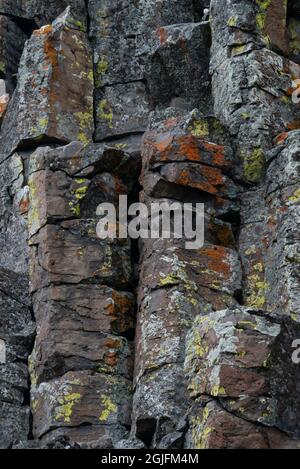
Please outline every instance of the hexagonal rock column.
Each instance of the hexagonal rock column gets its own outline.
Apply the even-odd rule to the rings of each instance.
[[[300,77],[300,69],[299,65],[274,52],[269,50],[270,41],[266,39],[264,32],[273,28],[277,35],[280,30],[279,24],[285,28],[280,12],[287,1],[282,0],[266,2],[254,1],[247,1],[235,2],[212,0],[212,38],[211,61],[212,84],[215,114],[230,131],[232,136],[236,141],[243,169],[243,178],[247,184],[258,184],[263,180],[266,163],[266,153],[272,147],[274,138],[280,133],[299,126],[300,108],[292,102],[291,95],[293,91],[292,84],[293,79]],[[273,8],[270,14],[271,8],[275,3],[279,8]],[[277,48],[277,52],[283,52]]]
[[[271,319],[265,312],[239,307],[216,312],[205,316],[197,316],[187,339],[187,351],[185,361],[185,371],[188,378],[188,387],[190,395],[195,403],[189,416],[190,427],[188,433],[188,447],[199,449],[209,448],[213,449],[298,448],[299,424],[298,418],[300,402],[298,393],[299,379],[298,366],[292,362],[293,349],[292,344],[293,340],[299,337],[300,327],[295,325],[290,319],[284,320],[279,316]]]
[[[271,159],[267,172],[265,196],[268,210],[268,223],[266,233],[265,269],[266,273],[265,281],[267,287],[265,291],[266,305],[270,312],[276,312],[290,317],[295,321],[300,322],[300,307],[299,303],[300,283],[299,273],[300,251],[299,241],[300,225],[300,167],[299,156],[300,146],[299,142],[300,130],[295,130],[285,134],[283,140],[270,155]]]
[[[43,26],[40,30],[34,31],[25,48],[21,59],[18,80],[18,84],[8,108],[1,130],[1,159],[7,158],[16,148],[39,144],[45,141],[66,143],[76,139],[86,144],[92,139],[93,129],[93,76],[91,52],[87,42],[86,33],[73,19],[68,8],[61,16],[50,25]]]
[[[292,100],[293,88],[293,80],[300,77],[299,65],[278,54],[288,53],[282,39],[286,36],[286,1],[223,3],[212,1],[212,45],[211,68],[213,75],[213,92],[215,99],[215,112],[227,126],[236,142],[243,168],[241,176],[246,188],[241,197],[241,226],[239,240],[239,249],[244,271],[244,284],[243,301],[247,306],[266,309],[271,312],[275,311],[289,315],[296,319],[299,313],[296,299],[298,290],[297,269],[295,262],[297,249],[295,241],[298,227],[297,193],[300,176],[297,168],[295,140],[287,138],[300,126],[299,113],[299,105]],[[252,190],[249,185],[259,186]],[[270,51],[269,47],[274,49],[277,53]]]
[[[100,202],[117,202],[118,194],[130,192],[122,177],[122,156],[130,168],[127,154],[114,148],[90,147],[85,151],[78,141],[67,146],[54,149],[47,147],[39,148],[31,157],[29,170],[30,208],[28,217],[31,253],[30,280],[35,317],[37,322],[37,335],[34,348],[29,361],[32,387],[31,392],[31,402],[34,436],[46,442],[61,435],[67,435],[75,442],[93,447],[111,447],[120,439],[124,438],[130,425],[132,365],[132,337],[134,326],[134,296],[130,293],[132,276],[130,240],[100,240],[96,233],[96,208]],[[107,171],[115,160],[115,174]]]
[[[100,141],[111,137],[146,132],[150,111],[157,106],[175,106],[189,110],[197,106],[201,98],[206,98],[209,103],[208,52],[210,43],[209,28],[207,24],[193,23],[198,20],[193,0],[174,0],[162,2],[139,0],[135,2],[118,0],[112,5],[110,1],[104,0],[97,1],[92,0],[88,3],[91,22],[90,35],[94,50],[95,88],[96,130],[96,140]],[[195,84],[201,82],[201,87]]]
[[[186,415],[191,404],[183,371],[183,364],[185,353],[185,337],[199,310],[208,311],[218,310],[225,305],[237,305],[236,296],[241,288],[241,269],[235,246],[233,228],[230,223],[222,221],[222,217],[237,210],[235,203],[237,188],[227,175],[233,172],[233,154],[224,130],[214,119],[205,118],[193,113],[182,118],[174,118],[160,123],[144,136],[143,149],[143,166],[141,182],[143,186],[142,200],[150,207],[150,202],[163,202],[170,206],[176,201],[182,206],[183,202],[206,202],[206,243],[204,247],[196,250],[185,249],[185,240],[155,239],[142,240],[138,297],[139,307],[136,336],[135,368],[132,434],[142,439],[147,446],[163,448],[183,448],[187,426]]]
[[[35,330],[30,309],[30,301],[28,289],[28,278],[24,275],[0,268],[0,275],[0,423],[0,449],[6,449],[22,440],[27,440],[30,429],[30,411],[28,399],[29,390],[28,379],[28,371],[26,363],[33,344]]]

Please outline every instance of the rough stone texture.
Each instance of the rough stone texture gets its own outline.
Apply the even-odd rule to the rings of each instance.
[[[133,362],[131,338],[134,330],[134,296],[130,293],[132,278],[132,266],[129,240],[99,240],[96,235],[96,207],[101,202],[115,202],[119,194],[128,193],[129,189],[119,175],[102,171],[107,165],[104,160],[101,168],[101,152],[98,150],[98,167],[92,165],[89,159],[93,161],[92,148],[85,150],[83,144],[77,143],[55,149],[48,147],[40,148],[31,156],[29,170],[30,207],[28,217],[32,301],[37,325],[35,345],[29,361],[32,387],[31,406],[33,413],[33,431],[35,437],[67,435],[78,443],[100,446],[107,437],[115,442],[126,436],[129,423],[131,401],[130,396]],[[91,425],[89,432],[82,425],[87,423]],[[69,160],[73,164],[68,168]]]
[[[300,2],[295,0],[133,0],[0,0],[0,409],[0,447],[22,449],[237,449],[298,448],[300,435],[299,366],[293,360],[293,341],[300,339],[299,275],[300,191],[299,157],[300,117],[298,81],[300,77]],[[163,203],[167,206],[204,203],[205,244],[196,250],[186,249],[186,239],[100,240],[96,234],[98,204],[109,201],[117,209],[119,195],[127,195],[130,202]]]
[[[1,260],[1,266],[16,272],[27,273],[28,267],[27,223],[26,219],[29,206],[29,192],[26,180],[25,160],[29,154],[26,152],[16,152],[8,159],[1,164],[0,179],[0,183],[1,187],[0,192],[0,238]]]
[[[91,53],[86,37],[86,33],[78,27],[67,9],[52,25],[45,25],[40,30],[35,30],[27,43],[22,55],[17,87],[10,102],[8,111],[4,120],[1,131],[2,160],[6,158],[17,148],[28,146],[41,141],[64,142],[79,140],[86,144],[91,140],[93,129],[93,77]]]
[[[192,23],[200,20],[199,13],[202,9],[200,5],[196,8],[192,0],[174,0],[167,2],[160,2],[140,0],[134,2],[119,0],[112,4],[104,0],[99,2],[93,0],[88,3],[91,21],[90,35],[94,49],[96,128],[96,140],[103,140],[109,137],[133,133],[144,132],[147,128],[149,113],[156,106],[175,106],[181,108],[192,109],[200,104],[209,107],[209,99],[208,54],[210,42],[210,34],[208,24]],[[200,94],[197,82],[201,82]]]
[[[28,37],[27,29],[22,29],[20,25],[7,16],[2,15],[0,9],[0,77],[6,80],[8,91],[12,92],[16,84],[16,77],[18,70],[19,63],[25,42]]]
[[[86,25],[86,13],[85,0],[50,0],[46,2],[43,0],[0,0],[0,13],[14,17],[15,20],[19,21],[24,27],[28,26],[28,22],[35,23],[40,26],[50,23],[69,6],[72,8],[72,13],[76,18],[77,23],[80,25]]]
[[[30,300],[28,294],[28,279],[23,275],[0,268],[0,323],[1,357],[5,359],[0,363],[0,448],[5,449],[9,448],[23,439],[27,439],[29,432],[29,409],[28,396],[29,392],[28,385],[28,370],[25,363],[31,350],[34,337],[34,326],[30,309]],[[2,356],[4,350],[5,357]]]

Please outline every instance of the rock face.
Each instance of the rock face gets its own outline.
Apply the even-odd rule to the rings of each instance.
[[[30,433],[30,413],[29,402],[28,369],[26,363],[33,344],[35,328],[32,318],[28,288],[28,279],[23,275],[1,268],[0,273],[0,367],[0,417],[1,421],[0,434],[0,448],[5,449],[10,447],[21,439],[27,439]]]
[[[87,0],[0,0],[0,426],[0,447],[22,449],[108,449],[299,449],[300,428],[299,371],[300,312],[299,291],[300,114],[299,99],[300,62],[300,2],[288,0],[168,0]],[[103,214],[98,204],[112,203],[118,219],[109,228],[121,230],[124,221],[119,210],[119,196],[127,195],[129,203],[162,204],[170,210],[182,210],[186,203],[195,214],[195,204],[204,204],[204,246],[188,250],[189,237],[149,237],[138,241],[128,238],[98,238],[97,227]]]

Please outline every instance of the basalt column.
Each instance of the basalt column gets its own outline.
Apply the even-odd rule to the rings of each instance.
[[[235,233],[239,217],[239,209],[237,204],[238,186],[233,180],[236,171],[233,151],[228,134],[219,121],[212,116],[208,62],[210,43],[210,31],[208,22],[191,23],[163,26],[156,30],[152,38],[152,49],[149,59],[147,82],[152,101],[156,106],[143,140],[142,149],[141,200],[149,207],[152,202],[163,202],[170,207],[177,202],[181,208],[184,202],[205,204],[206,232],[206,242],[204,247],[195,251],[186,249],[185,241],[147,239],[141,242],[138,300],[139,305],[135,346],[135,367],[132,430],[131,435],[142,440],[146,446],[162,448],[183,448],[186,444],[186,436],[189,425],[189,413],[193,404],[194,384],[188,385],[184,363],[186,354],[190,352],[185,338],[199,311],[203,314],[238,304],[242,277],[240,263],[236,249]],[[218,383],[212,376],[211,385],[214,393],[218,393]]]
[[[296,448],[299,437],[299,424],[295,417],[299,412],[299,400],[297,390],[299,383],[299,372],[292,360],[292,342],[299,334],[298,311],[296,295],[299,290],[299,267],[297,259],[299,224],[299,206],[298,202],[299,174],[297,159],[299,115],[299,107],[292,100],[292,81],[299,76],[299,65],[287,58],[290,50],[286,1],[255,2],[251,1],[221,2],[214,0],[211,6],[212,43],[211,60],[212,83],[215,114],[228,129],[239,160],[240,173],[237,178],[243,188],[240,194],[241,224],[238,240],[238,248],[243,270],[243,286],[240,306],[197,318],[189,337],[194,344],[201,343],[201,351],[197,354],[194,346],[192,356],[187,356],[186,366],[191,380],[198,384],[189,437],[194,448]],[[216,377],[219,386],[216,394],[210,390],[210,381],[212,376]],[[287,401],[284,397],[287,393],[292,398]]]
[[[300,190],[299,154],[300,150],[300,1],[291,0],[0,0],[0,448],[132,448],[186,449],[299,448],[300,376],[293,343],[300,338],[299,274]],[[100,204],[109,202],[116,210],[116,218],[109,226],[111,233],[123,223],[118,210],[120,195],[128,195],[128,203],[142,201],[151,213],[151,204],[161,204],[171,212],[171,231],[179,211],[188,208],[196,222],[196,203],[204,204],[204,246],[191,248],[186,232],[182,238],[100,239],[98,229],[105,210]]]
[[[29,361],[31,380],[31,407],[33,415],[33,436],[47,443],[58,437],[66,436],[76,443],[100,447],[112,446],[114,442],[126,436],[130,422],[132,359],[131,343],[127,340],[133,327],[134,299],[130,293],[132,273],[129,241],[101,241],[96,234],[96,208],[101,201],[116,203],[119,194],[128,192],[128,188],[120,176],[113,174],[114,166],[120,166],[123,153],[119,151],[105,153],[104,147],[89,145],[93,129],[93,76],[90,50],[84,33],[67,12],[50,26],[45,26],[34,33],[25,50],[23,58],[26,67],[30,49],[34,49],[36,59],[40,56],[38,72],[35,81],[36,88],[25,79],[18,84],[17,93],[31,88],[24,111],[29,112],[31,103],[36,105],[37,93],[42,101],[38,108],[40,115],[36,116],[35,125],[27,129],[25,114],[21,124],[20,137],[66,142],[76,140],[68,146],[38,148],[30,157],[28,175],[30,204],[28,216],[31,291],[37,327],[35,345]]]

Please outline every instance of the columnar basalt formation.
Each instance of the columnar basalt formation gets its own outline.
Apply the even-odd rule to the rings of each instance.
[[[47,0],[0,0],[0,252],[0,448],[143,448],[180,449],[298,448],[300,435],[299,366],[292,359],[295,340],[300,339],[299,266],[299,190],[300,115],[298,81],[300,77],[300,2],[293,0]],[[97,234],[101,203],[111,203],[117,210],[116,230],[123,224],[118,209],[119,195],[128,195],[128,202],[161,203],[170,209],[204,203],[205,239],[204,246],[188,250],[189,239],[100,239]]]

